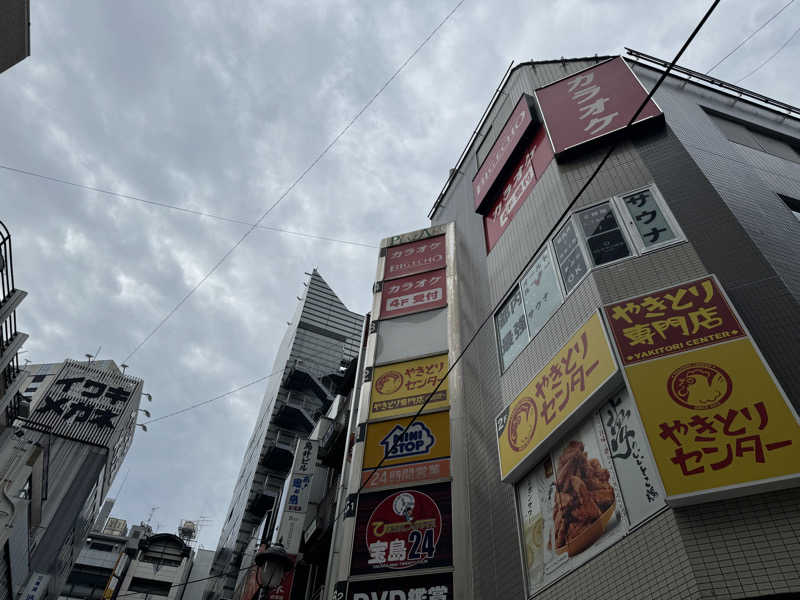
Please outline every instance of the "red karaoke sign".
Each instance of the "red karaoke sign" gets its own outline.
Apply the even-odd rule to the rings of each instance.
[[[624,60],[620,56],[600,64],[571,75],[547,86],[537,89],[535,93],[556,155],[587,142],[604,136],[624,128],[648,94]],[[662,115],[661,111],[651,99],[634,122],[638,123]]]
[[[528,146],[525,152],[518,162],[516,167],[504,184],[501,191],[494,202],[484,220],[487,247],[487,251],[491,251],[513,219],[515,214],[523,204],[527,196],[541,177],[553,157],[553,152],[546,135],[544,127],[540,127]]]
[[[380,318],[385,319],[443,307],[447,305],[445,268],[437,270],[383,282],[382,290]]]
[[[475,200],[475,212],[485,212],[487,196],[504,167],[534,120],[531,109],[532,97],[523,94],[519,100],[507,122],[478,171],[472,182]]]
[[[386,248],[386,257],[384,271],[384,279],[392,279],[446,267],[445,248],[445,235],[438,236]]]

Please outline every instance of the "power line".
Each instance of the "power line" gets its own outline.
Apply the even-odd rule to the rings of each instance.
[[[227,217],[203,211],[157,201],[150,200],[135,196],[121,193],[42,174],[32,171],[13,167],[0,163],[0,169],[78,188],[149,205],[176,211],[195,216],[199,216],[235,224],[252,226],[254,224],[247,221]],[[377,249],[376,245],[295,231],[259,224],[256,228],[279,232],[302,237]]]
[[[172,584],[169,589],[180,587],[195,583],[236,574],[240,572],[252,568],[256,563],[244,567],[215,575],[188,581],[181,583]],[[127,592],[129,593],[119,594],[115,598],[120,598],[135,595],[143,595],[139,592]]]
[[[173,412],[141,423],[141,425],[146,425],[166,419],[195,409],[202,406],[206,405],[259,383],[279,373],[283,373],[283,368],[270,374],[261,377],[234,389],[214,397],[188,406]]]
[[[484,327],[491,319],[504,300],[501,298],[488,313],[476,329],[434,389],[427,396],[424,401],[400,434],[396,436],[394,442],[357,490],[356,494],[360,494],[385,461],[393,452],[407,430],[419,417],[431,399],[456,365],[464,355]],[[521,276],[531,264],[536,256],[556,230],[563,218],[567,216],[578,200],[594,179],[615,150],[621,138],[617,137],[611,144],[607,152],[556,221],[537,248],[520,271],[517,278]],[[666,68],[654,86],[623,129],[626,132],[632,125],[680,58],[718,5],[721,0],[715,0],[685,42],[672,61]],[[344,514],[343,510],[339,517]]]
[[[122,362],[127,363],[130,359],[156,333],[227,259],[261,223],[328,153],[338,141],[355,123],[361,116],[419,52],[436,33],[452,16],[465,0],[460,0],[455,6],[431,32],[416,48],[367,102],[332,140],[295,179],[270,207],[265,210],[259,218],[212,267],[189,292],[184,295],[181,299],[125,358]]]
[[[788,39],[769,57],[758,66],[746,75],[735,82],[737,84],[748,78],[754,74],[776,57],[794,38],[800,31],[800,27],[798,27]]]
[[[760,26],[745,38],[735,47],[716,63],[706,71],[706,75],[710,74],[715,69],[740,48],[765,27],[770,23],[795,1],[793,0],[789,0],[789,2],[782,7]]]

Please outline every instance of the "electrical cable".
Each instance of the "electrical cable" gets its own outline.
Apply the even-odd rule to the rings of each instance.
[[[464,355],[484,327],[491,319],[502,303],[504,299],[500,299],[478,326],[434,389],[427,396],[409,422],[396,437],[391,447],[386,451],[376,467],[373,467],[369,475],[361,484],[355,494],[360,494],[385,461],[393,452],[407,430],[419,417],[431,399],[456,365]],[[549,238],[553,235],[563,219],[567,216],[581,196],[595,178],[616,148],[621,136],[612,141],[608,150],[599,162],[597,166],[569,203],[518,274],[517,279],[526,271]],[[671,62],[667,67],[622,131],[627,131],[632,125],[680,58],[718,5],[721,0],[714,0],[712,4]],[[339,517],[344,514],[343,510]]]
[[[800,27],[798,27],[788,39],[769,57],[758,66],[746,75],[735,82],[737,85],[744,80],[748,78],[757,72],[777,56],[795,37],[800,31]]]
[[[436,33],[452,16],[465,0],[460,0],[455,6],[394,72],[378,90],[344,127],[294,180],[272,205],[267,208],[257,220],[189,291],[181,299],[125,358],[122,362],[127,363],[180,308],[227,259],[283,200],[327,154],[344,134],[350,129],[361,116],[420,51]]]
[[[254,224],[247,221],[231,218],[202,211],[142,198],[135,196],[104,189],[46,175],[32,171],[13,167],[0,163],[0,169],[41,179],[108,195],[166,209],[177,211],[196,216],[204,217],[235,224],[252,226]],[[357,246],[372,248],[377,248],[375,244],[371,244],[294,231],[261,224],[256,228],[303,237]]]
[[[281,369],[270,374],[264,376],[224,393],[214,397],[188,406],[168,414],[151,419],[140,424],[142,425],[146,425],[166,419],[192,410],[228,396],[268,379],[277,374],[282,373],[284,369]]]
[[[249,569],[257,565],[253,564],[238,569],[225,572],[215,575],[193,580],[190,580],[182,583],[172,584],[169,589],[185,586],[190,584],[227,576],[237,574],[242,571]],[[128,593],[118,594],[115,598],[119,598],[137,595],[141,596],[142,592],[126,592]]]
[[[706,71],[705,74],[708,75],[728,58],[759,32],[770,23],[795,1],[793,0],[788,0],[790,1],[786,4],[755,30],[751,33],[721,59]]]

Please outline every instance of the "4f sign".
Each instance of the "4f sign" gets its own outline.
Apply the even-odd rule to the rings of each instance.
[[[436,441],[435,437],[430,429],[423,422],[415,422],[405,428],[397,424],[380,442],[384,449],[384,458],[408,458],[429,453]]]

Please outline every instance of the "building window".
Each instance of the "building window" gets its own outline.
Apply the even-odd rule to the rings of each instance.
[[[571,292],[588,271],[587,264],[571,220],[567,222],[553,239],[553,244],[561,275],[567,294]]]
[[[159,581],[134,577],[131,581],[128,590],[131,592],[159,596],[168,596],[170,591],[171,585],[168,581]]]
[[[716,114],[709,113],[713,121],[729,141],[784,159],[800,163],[800,154],[797,141],[791,141],[779,134]]]
[[[792,212],[795,218],[800,221],[800,200],[782,194],[778,194],[778,195]]]
[[[665,247],[685,239],[676,222],[655,186],[651,185],[609,199],[568,216],[564,224],[554,237],[546,242],[543,249],[512,289],[495,316],[495,325],[502,370],[507,369],[525,347],[540,331],[553,314],[591,269],[599,267]],[[800,201],[782,197],[800,220]]]
[[[507,368],[530,340],[521,294],[518,285],[498,312],[495,318],[498,340],[503,368]]]
[[[609,201],[577,213],[578,220],[588,248],[590,256],[594,265],[599,266],[630,256],[630,251],[621,228]]]

